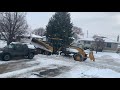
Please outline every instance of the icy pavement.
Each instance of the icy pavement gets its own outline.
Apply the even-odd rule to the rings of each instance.
[[[96,60],[97,61],[93,62],[88,58],[85,62],[74,61],[72,57],[67,57],[56,55],[47,56],[45,55],[36,55],[33,60],[26,59],[16,60],[12,60],[7,62],[3,61],[0,61],[0,78],[120,78],[120,55],[119,55],[116,53],[99,52],[98,54],[94,53]]]

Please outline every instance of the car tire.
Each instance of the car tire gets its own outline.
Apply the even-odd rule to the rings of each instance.
[[[10,54],[5,54],[2,56],[2,60],[7,61],[9,61],[11,58]]]
[[[28,55],[28,59],[33,59],[34,55],[33,53],[29,53]]]

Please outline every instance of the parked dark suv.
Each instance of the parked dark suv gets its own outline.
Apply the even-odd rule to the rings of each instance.
[[[13,42],[9,45],[4,47],[5,48],[0,49],[0,58],[5,61],[7,61],[13,58],[14,57],[18,57],[18,56],[22,57],[26,58],[25,57],[29,59],[32,59],[36,53],[36,50],[34,46],[30,44],[25,43],[21,43]]]

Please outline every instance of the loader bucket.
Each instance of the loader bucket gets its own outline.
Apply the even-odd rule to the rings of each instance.
[[[78,53],[84,56],[82,57],[87,57],[86,54],[83,49],[79,48],[80,47],[70,46],[73,48],[78,50],[80,52]]]
[[[89,56],[90,60],[95,61],[94,54],[93,56],[93,52],[92,50],[89,54]]]

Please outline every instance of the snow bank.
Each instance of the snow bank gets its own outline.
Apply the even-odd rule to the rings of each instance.
[[[33,34],[31,34],[31,37],[34,38],[43,38],[41,36]]]
[[[99,57],[108,56],[106,58],[110,59],[110,57],[114,58],[118,58],[119,60],[120,56],[120,55],[116,53],[106,52],[98,52],[97,55],[95,51],[94,53],[94,55],[97,59]]]
[[[68,50],[66,51],[78,53],[78,50],[71,48],[65,48]]]

